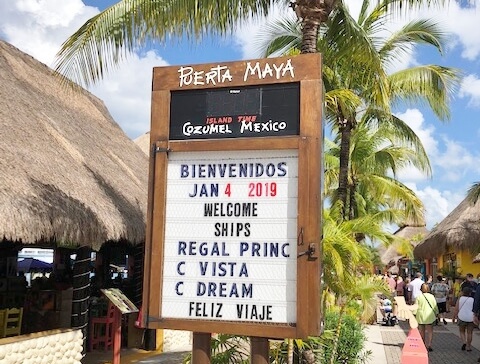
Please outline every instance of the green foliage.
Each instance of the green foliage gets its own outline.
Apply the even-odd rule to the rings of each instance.
[[[270,347],[270,355],[269,362],[272,364],[284,364],[288,363],[288,348],[291,341],[293,345],[293,362],[294,364],[307,362],[307,358],[310,359],[314,358],[314,362],[318,362],[320,352],[321,338],[317,337],[309,337],[308,339],[304,340],[299,339],[291,340],[286,339],[282,341],[271,342]]]
[[[344,363],[353,364],[366,363],[370,352],[364,352],[364,343],[366,339],[364,334],[362,325],[356,317],[348,314],[342,316],[336,312],[328,312],[325,316],[325,333],[322,337],[322,348],[318,362],[323,363],[327,363],[331,362],[331,358],[333,351],[335,336],[327,333],[335,331],[340,323],[340,335],[338,339],[338,346],[336,351],[336,355],[333,362],[336,363]]]
[[[248,339],[243,336],[238,336],[226,334],[218,334],[211,337],[211,356],[210,363],[215,364],[245,364],[249,363]],[[183,362],[185,364],[191,363],[192,357],[191,353],[186,356]]]
[[[453,279],[454,281],[457,277],[458,278],[462,277],[462,272],[460,268],[445,266],[443,267],[438,269],[438,273],[442,274],[445,277],[449,277]]]

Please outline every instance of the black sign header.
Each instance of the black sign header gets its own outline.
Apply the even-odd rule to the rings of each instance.
[[[208,89],[171,91],[170,120],[170,140],[211,139],[245,137],[256,137],[298,135],[300,118],[299,111],[299,82],[264,85],[235,87]]]

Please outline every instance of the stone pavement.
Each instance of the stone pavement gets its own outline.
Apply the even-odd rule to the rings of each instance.
[[[434,327],[434,332],[432,345],[433,351],[428,354],[429,358],[429,364],[450,364],[477,363],[477,360],[480,356],[480,330],[476,329],[474,331],[471,352],[461,351],[462,342],[459,337],[458,326],[447,319],[447,325],[441,324]],[[402,349],[410,329],[407,322],[401,321],[398,325],[391,327],[383,326],[380,324],[368,326],[366,332],[368,340],[366,344],[367,350],[371,351],[370,363],[401,364],[401,359]]]

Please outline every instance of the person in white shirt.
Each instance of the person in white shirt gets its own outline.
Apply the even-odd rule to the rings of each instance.
[[[468,286],[463,288],[462,294],[457,301],[455,308],[454,315],[454,321],[458,319],[459,333],[463,343],[461,350],[472,351],[471,345],[473,334],[473,330],[475,326],[474,321],[474,314],[473,310],[474,298],[471,297],[471,293],[472,289]]]
[[[416,298],[422,293],[421,291],[421,287],[423,283],[425,283],[422,278],[422,274],[421,272],[417,272],[416,274],[416,278],[414,279],[410,282],[410,286],[412,287],[412,302],[415,303]]]
[[[433,283],[431,288],[431,292],[435,297],[439,311],[439,318],[442,319],[444,323],[446,326],[447,322],[445,318],[445,314],[447,310],[447,297],[449,292],[449,288],[441,275],[437,275],[437,282]]]

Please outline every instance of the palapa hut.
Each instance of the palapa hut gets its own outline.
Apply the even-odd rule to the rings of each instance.
[[[150,132],[147,132],[143,134],[135,139],[133,140],[148,157],[150,153]]]
[[[83,89],[69,89],[61,85],[50,68],[5,42],[0,42],[0,279],[9,279],[16,275],[17,251],[28,244],[60,250],[67,248],[75,248],[61,258],[76,253],[76,260],[73,269],[74,302],[81,302],[80,306],[73,305],[72,324],[75,328],[85,323],[85,290],[76,297],[76,286],[85,287],[89,280],[89,272],[92,267],[90,250],[99,251],[104,243],[109,247],[115,246],[134,247],[144,242],[147,198],[148,158],[124,133],[112,118],[102,101]],[[66,268],[68,261],[54,261],[55,268]],[[0,300],[9,295],[4,290],[0,295]],[[141,273],[141,264],[136,262],[137,270]],[[104,262],[109,260],[103,255]]]
[[[381,255],[380,258],[386,269],[387,270],[394,274],[399,274],[403,276],[408,276],[412,274],[412,270],[420,271],[421,267],[411,260],[406,251],[415,247],[428,232],[423,222],[415,224],[413,223],[402,225],[394,234],[395,236],[402,239],[389,246]],[[401,242],[407,242],[410,246],[405,247],[405,245]]]
[[[423,259],[430,263],[437,264],[438,269],[451,277],[471,273],[475,275],[480,273],[480,266],[475,261],[476,256],[480,250],[480,202],[474,204],[465,198],[454,210],[437,225],[429,233],[414,250],[414,254],[417,259]]]

